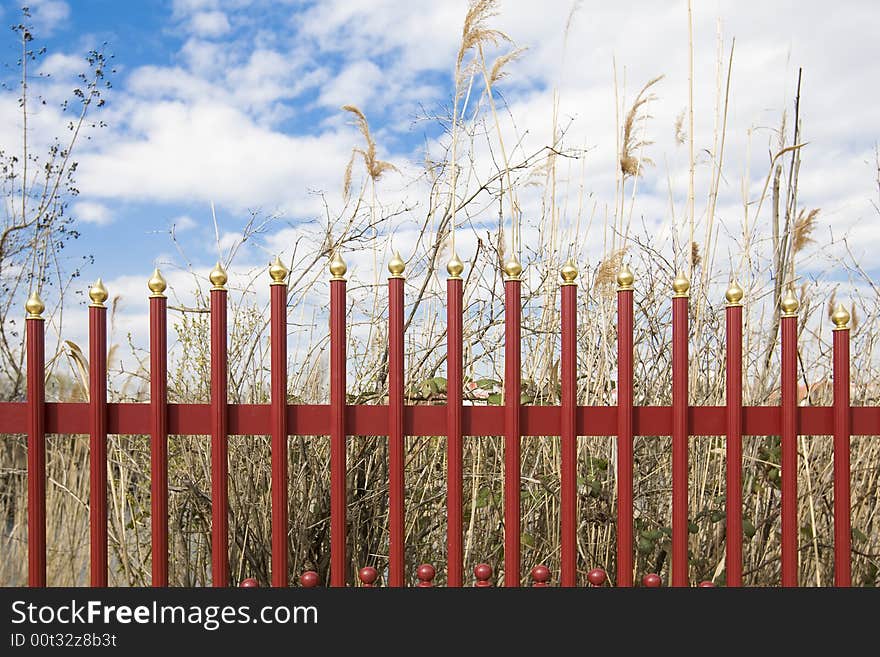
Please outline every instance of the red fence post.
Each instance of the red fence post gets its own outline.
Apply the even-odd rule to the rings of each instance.
[[[633,408],[633,289],[634,277],[628,266],[624,264],[617,275],[618,334],[617,421],[617,445],[618,451],[617,488],[618,495],[617,510],[617,586],[630,588],[633,584]]]
[[[405,583],[405,488],[404,458],[405,450],[403,381],[404,375],[404,281],[403,272],[406,265],[396,251],[388,266],[390,274],[388,281],[389,297],[388,357],[389,459],[389,562],[388,585],[392,587],[402,587]]]
[[[152,587],[168,587],[168,442],[167,411],[167,300],[164,293],[167,285],[159,270],[155,269],[147,284],[150,293],[149,304],[150,326],[150,414],[151,492],[151,523]]]
[[[504,587],[520,587],[520,544],[521,496],[520,492],[521,416],[521,364],[520,353],[521,283],[520,276],[523,268],[514,256],[504,267],[505,279],[505,359],[504,382],[505,430],[504,479]]]
[[[89,408],[90,454],[90,583],[92,587],[106,587],[108,582],[108,557],[107,478],[107,362],[106,307],[104,303],[109,295],[100,278],[89,291],[91,302],[89,308],[89,340],[90,350],[89,371],[90,375],[89,386],[90,393]]]
[[[850,445],[851,423],[850,390],[850,334],[849,325],[850,315],[839,303],[831,316],[834,324],[833,335],[834,442],[833,478],[834,492],[834,545],[835,585],[839,587],[851,587],[851,517],[850,494]]]
[[[726,407],[727,419],[726,442],[726,580],[727,586],[734,587],[742,586],[742,370],[742,306],[743,290],[734,281],[726,292],[726,340],[727,344],[726,363]]]
[[[425,588],[433,587],[433,581],[436,575],[436,569],[430,564],[423,564],[418,567],[417,571],[418,587]]]
[[[790,286],[781,303],[781,347],[782,351],[781,364],[781,412],[782,416],[781,445],[781,566],[783,587],[795,587],[798,583],[798,520],[797,497],[797,439],[798,435],[797,416],[797,324],[798,302]]]
[[[288,583],[288,461],[287,386],[287,269],[277,256],[269,268],[270,288],[271,400],[271,516],[272,552],[271,583],[273,587],[286,587]]]
[[[561,466],[560,516],[561,556],[560,584],[564,587],[576,587],[577,563],[577,426],[576,422],[577,402],[576,376],[577,370],[577,278],[578,270],[570,259],[562,268],[561,302]],[[532,570],[533,580],[537,569],[544,566],[539,566]],[[535,586],[545,586],[536,582]]]
[[[27,447],[28,519],[28,586],[33,587],[45,587],[47,583],[46,570],[46,458],[45,431],[45,324],[42,315],[45,307],[37,292],[33,291],[26,302],[27,378],[27,402],[28,406]]]
[[[463,345],[463,282],[461,276],[464,266],[454,253],[446,268],[449,276],[447,282],[447,587],[461,587],[463,583],[463,440],[462,434]]]
[[[474,586],[482,588],[485,587],[491,587],[492,585],[490,580],[492,576],[492,568],[488,564],[482,563],[474,567],[474,574],[476,581]]]
[[[672,438],[672,569],[671,582],[674,587],[688,586],[689,574],[688,545],[688,441],[689,437],[688,416],[688,312],[689,282],[682,272],[673,281],[672,379],[672,413],[673,417]]]
[[[227,275],[219,261],[209,275],[212,286],[210,293],[211,383],[211,443],[212,535],[212,586],[225,587],[229,585],[228,541],[228,397],[227,334]]]
[[[345,417],[346,395],[346,333],[345,310],[346,282],[345,275],[347,268],[337,250],[332,259],[329,267],[332,275],[330,283],[331,293],[330,318],[330,405],[331,425],[330,429],[331,455],[331,587],[344,587],[347,579],[346,539],[346,432]]]

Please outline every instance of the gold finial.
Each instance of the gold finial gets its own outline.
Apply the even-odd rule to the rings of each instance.
[[[25,308],[27,312],[26,319],[36,319],[43,320],[42,313],[45,309],[45,306],[38,293],[35,289],[26,301]]]
[[[781,301],[780,305],[782,312],[782,317],[793,317],[798,315],[799,303],[794,293],[794,289],[791,285],[787,290],[784,297]]]
[[[835,308],[831,316],[831,318],[835,326],[833,330],[844,330],[849,328],[850,314],[845,308],[842,303],[838,303]]]
[[[728,306],[741,306],[744,294],[743,290],[734,279],[731,283],[725,294],[726,301]]]
[[[332,257],[329,268],[332,275],[331,280],[345,280],[344,277],[347,271],[347,267],[340,255],[338,249]]]
[[[405,268],[405,264],[398,251],[395,251],[393,256],[388,264],[388,269],[391,275],[391,278],[403,278],[403,273]]]
[[[522,272],[522,267],[515,255],[503,265],[503,270],[507,277],[507,280],[520,280],[520,276]]]
[[[575,285],[575,279],[578,274],[578,270],[572,259],[569,259],[562,267],[560,273],[563,280],[562,285]]]
[[[148,288],[151,292],[150,297],[163,298],[165,297],[164,292],[167,288],[167,284],[159,269],[156,268],[147,283]]]
[[[213,286],[211,290],[223,290],[228,279],[227,273],[219,260],[209,275],[209,279]]]
[[[453,251],[452,256],[447,265],[447,271],[451,279],[460,279],[464,268],[464,265],[455,252]]]
[[[679,272],[675,278],[672,285],[673,289],[673,297],[689,297],[689,292],[690,284],[683,272]]]
[[[624,263],[618,272],[616,278],[618,286],[618,291],[624,291],[633,289],[634,276],[628,265]]]
[[[105,307],[104,304],[108,297],[108,292],[103,283],[101,278],[98,278],[94,285],[90,288],[88,293],[91,300],[90,307]]]
[[[276,256],[270,265],[269,270],[269,274],[272,280],[271,285],[284,285],[289,271],[281,261],[279,256]]]

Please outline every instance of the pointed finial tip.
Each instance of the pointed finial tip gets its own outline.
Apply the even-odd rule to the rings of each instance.
[[[506,262],[503,267],[504,272],[506,275],[508,280],[519,280],[521,274],[523,269],[516,256],[512,256],[511,259]]]
[[[401,257],[398,251],[395,251],[393,256],[388,264],[388,269],[392,277],[397,278],[402,278],[405,267],[405,263]]]
[[[158,268],[155,268],[153,273],[149,279],[148,278],[147,286],[151,293],[151,296],[156,297],[163,297],[167,286],[166,281]]]
[[[741,305],[741,302],[744,296],[744,291],[734,279],[731,283],[725,294],[725,297],[728,305],[733,306]]]
[[[225,285],[228,279],[227,273],[219,260],[209,275],[209,279],[213,286],[212,289],[219,290],[225,289]]]
[[[842,303],[838,303],[835,308],[831,316],[832,321],[835,325],[835,329],[847,329],[851,317],[849,312],[845,308]]]
[[[281,262],[280,257],[276,255],[269,268],[269,274],[272,280],[272,284],[284,284],[286,278],[289,272],[285,265]]]
[[[464,265],[455,252],[453,252],[452,256],[447,265],[447,271],[450,278],[456,279],[460,278],[464,268]]]
[[[787,290],[780,304],[783,317],[787,317],[796,316],[799,308],[799,303],[795,295],[793,287],[790,286]]]
[[[344,280],[344,277],[347,271],[347,267],[338,250],[336,250],[330,262],[329,269],[332,276],[331,280]]]
[[[31,293],[26,302],[25,307],[27,314],[26,319],[42,319],[42,314],[45,309],[45,306],[38,293],[35,289]]]
[[[108,292],[100,277],[97,280],[89,290],[88,294],[91,301],[90,306],[97,307],[104,307],[104,303],[108,297]]]
[[[679,272],[673,281],[672,287],[674,292],[673,297],[684,297],[689,295],[690,283],[683,272]]]
[[[578,274],[578,270],[572,259],[570,259],[561,267],[560,274],[563,280],[563,284],[573,284]]]
[[[618,286],[618,290],[633,290],[634,276],[628,265],[624,263],[618,272],[616,278]]]

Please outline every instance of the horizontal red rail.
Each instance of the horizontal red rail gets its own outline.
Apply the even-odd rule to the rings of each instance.
[[[45,432],[51,434],[89,434],[89,403],[45,403]],[[147,403],[107,403],[107,433],[128,435],[149,434],[151,406]],[[211,431],[211,405],[205,404],[168,404],[168,435],[209,435]],[[271,405],[228,404],[228,435],[270,435],[272,431]],[[404,434],[411,436],[441,436],[447,433],[447,410],[445,405],[406,405],[404,409]],[[346,434],[353,436],[388,435],[388,405],[353,405],[345,407]],[[288,435],[329,435],[331,424],[330,405],[287,405]],[[503,433],[505,410],[504,406],[463,406],[462,411],[462,435],[467,436],[495,436]],[[617,406],[578,406],[576,412],[577,436],[614,436],[617,432]],[[560,435],[561,412],[559,406],[524,406],[520,409],[522,436]],[[637,436],[669,436],[672,432],[672,408],[668,406],[633,407],[633,434]],[[727,410],[725,406],[691,406],[688,410],[688,430],[690,436],[720,436],[726,433]],[[781,408],[777,406],[743,406],[742,435],[779,435],[782,428]],[[830,406],[797,407],[797,424],[802,435],[834,435],[834,408]],[[25,434],[28,430],[27,402],[1,402],[0,407],[0,434]],[[851,407],[852,435],[880,435],[880,407]]]

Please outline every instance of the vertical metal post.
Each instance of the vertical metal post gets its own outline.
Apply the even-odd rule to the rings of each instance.
[[[287,281],[288,271],[277,256],[269,268],[271,281],[270,288],[271,398],[271,498],[272,556],[271,581],[273,587],[288,587],[288,436],[287,413]]]
[[[618,331],[617,427],[618,468],[617,477],[617,585],[621,587],[633,587],[634,560],[633,555],[633,350],[633,274],[625,264],[617,275]]]
[[[798,583],[798,519],[797,496],[797,439],[798,435],[797,416],[797,323],[798,301],[790,287],[782,301],[781,330],[782,353],[781,364],[781,408],[782,420],[781,443],[781,528],[782,535],[781,556],[782,587],[795,587]]]
[[[578,272],[573,262],[569,261],[561,270],[561,353],[561,487],[560,498],[561,567],[560,584],[564,587],[576,587],[577,563],[577,427],[576,421],[577,401],[576,377],[577,371],[577,288],[576,279]],[[543,576],[545,568],[538,573]],[[546,578],[540,585],[546,585]]]
[[[404,368],[403,354],[404,336],[403,308],[404,300],[404,281],[403,273],[405,265],[399,254],[395,253],[388,266],[390,274],[388,281],[389,295],[389,321],[388,334],[389,346],[388,365],[389,451],[389,563],[388,586],[401,587],[405,585],[405,486],[404,457],[405,453],[403,388]]]
[[[164,294],[167,284],[157,268],[148,281],[150,325],[150,408],[151,498],[151,527],[152,587],[168,587],[168,578],[168,447],[167,404],[167,299]]]
[[[211,435],[212,543],[212,583],[214,587],[225,587],[229,585],[228,541],[228,372],[227,353],[227,275],[219,261],[209,275],[213,286],[210,293],[211,373]]]
[[[89,386],[90,393],[89,410],[90,445],[90,582],[92,587],[107,587],[108,559],[107,476],[107,387],[106,308],[104,304],[109,294],[99,278],[89,291],[91,301],[89,309],[89,344],[90,348],[89,371],[90,375]]]
[[[447,265],[448,278],[447,283],[447,587],[459,587],[463,586],[463,446],[462,423],[463,367],[463,282],[461,276],[464,266],[455,253]]]
[[[850,342],[849,313],[839,303],[831,316],[835,326],[833,331],[834,445],[833,477],[834,495],[834,543],[835,587],[851,587],[851,533],[850,462],[851,411],[850,402]]]
[[[726,456],[726,582],[729,587],[742,587],[742,412],[742,306],[743,291],[736,283],[732,283],[726,293],[727,306],[726,311]]]
[[[688,416],[688,308],[689,282],[681,272],[673,281],[673,314],[672,411],[673,415],[672,442],[672,587],[683,587],[688,585],[689,577],[688,538],[688,445],[689,439]]]
[[[345,417],[346,395],[346,334],[345,311],[346,281],[344,277],[347,269],[345,264],[337,251],[330,263],[331,278],[330,285],[331,298],[330,315],[330,352],[331,476],[331,567],[330,584],[334,587],[342,587],[346,585],[348,566],[346,554],[347,541],[346,496],[346,430]]]
[[[45,306],[35,290],[26,301],[27,397],[28,423],[27,446],[28,526],[28,586],[33,587],[45,587],[47,583],[46,568],[46,483],[45,404],[45,324],[42,316]]]
[[[520,587],[521,547],[520,543],[521,497],[520,489],[521,447],[521,368],[520,348],[521,332],[521,277],[522,267],[515,258],[505,264],[505,356],[504,389],[505,425],[504,489],[504,587]]]

